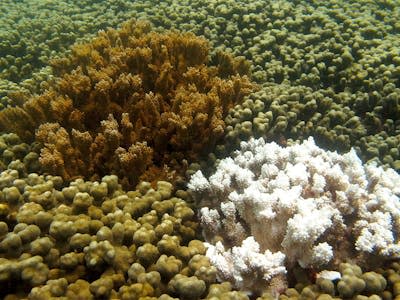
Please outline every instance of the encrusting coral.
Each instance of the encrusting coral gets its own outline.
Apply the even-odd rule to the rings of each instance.
[[[199,213],[205,239],[209,242],[207,255],[217,268],[220,280],[230,280],[234,286],[247,291],[257,293],[267,288],[269,283],[272,290],[279,293],[283,288],[286,275],[297,264],[304,268],[319,270],[329,267],[334,268],[340,263],[352,259],[361,267],[369,267],[382,263],[386,260],[400,258],[400,245],[399,241],[400,225],[400,175],[392,169],[385,170],[373,164],[363,165],[353,150],[343,155],[334,152],[326,151],[316,146],[311,138],[300,144],[295,144],[283,148],[274,143],[267,143],[261,138],[241,143],[241,149],[236,151],[233,156],[221,160],[217,166],[217,170],[207,180],[200,170],[192,175],[188,187],[201,208]]]
[[[149,23],[132,21],[124,24],[121,29],[102,31],[92,42],[74,46],[72,55],[53,62],[54,71],[59,77],[58,82],[42,94],[29,99],[23,106],[3,110],[0,114],[0,130],[15,132],[24,140],[32,140],[36,129],[36,140],[43,144],[40,160],[43,170],[68,180],[81,176],[95,180],[108,173],[115,173],[121,178],[123,185],[134,186],[141,179],[151,180],[155,178],[174,179],[176,170],[184,169],[186,160],[191,161],[200,154],[209,152],[224,132],[225,124],[223,120],[229,110],[254,88],[247,76],[250,67],[243,58],[234,59],[226,54],[218,54],[216,66],[208,67],[208,46],[206,40],[189,33],[184,34],[173,32],[162,34],[152,32]]]
[[[248,299],[246,295],[233,291],[228,283],[216,284],[216,270],[204,255],[206,250],[202,242],[196,239],[198,226],[193,211],[185,201],[187,193],[181,190],[175,191],[171,183],[159,180],[154,190],[148,182],[141,182],[134,191],[124,192],[115,175],[104,176],[100,182],[86,182],[79,178],[68,185],[58,176],[45,176],[32,173],[24,178],[19,177],[17,170],[10,169],[0,173],[0,282],[1,286],[0,297],[7,299],[25,298],[32,299],[49,299],[53,297],[65,297],[69,299],[146,299],[173,299],[195,299],[234,295],[241,295],[242,299]]]

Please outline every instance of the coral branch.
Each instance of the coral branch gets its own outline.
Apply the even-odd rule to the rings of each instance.
[[[241,148],[233,156],[221,160],[215,173],[206,179],[200,170],[193,175],[188,186],[192,194],[201,207],[200,216],[204,235],[209,244],[208,255],[218,270],[221,278],[232,281],[239,288],[251,291],[259,291],[265,289],[271,278],[284,273],[286,266],[289,271],[297,264],[304,268],[322,269],[337,266],[342,262],[352,259],[361,266],[372,267],[376,262],[376,257],[380,257],[380,264],[387,259],[400,258],[400,243],[399,239],[400,227],[400,175],[392,169],[384,170],[371,164],[363,165],[353,150],[343,155],[333,152],[326,151],[316,146],[312,137],[302,143],[282,148],[275,143],[267,143],[261,138],[241,143]],[[248,257],[259,257],[256,262]]]
[[[74,46],[70,56],[53,61],[54,72],[59,76],[55,83],[43,94],[30,99],[21,107],[0,111],[0,130],[15,132],[28,142],[34,138],[43,144],[40,161],[46,171],[69,179],[79,176],[98,179],[105,174],[112,173],[119,175],[123,183],[136,184],[140,175],[151,169],[150,173],[161,174],[172,167],[183,173],[184,160],[192,160],[212,149],[223,134],[225,126],[224,119],[228,110],[252,90],[253,86],[244,75],[248,70],[242,60],[237,60],[226,54],[220,60],[222,65],[208,66],[208,41],[188,33],[169,32],[164,34],[151,32],[148,23],[131,21],[126,23],[118,30],[101,31],[92,42]],[[146,179],[151,179],[149,174],[145,174]]]

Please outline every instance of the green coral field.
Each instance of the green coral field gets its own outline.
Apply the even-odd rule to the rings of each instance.
[[[164,1],[146,0],[1,0],[0,10],[0,299],[143,299],[259,299],[328,299],[383,300],[400,299],[400,0],[255,0],[168,0]]]

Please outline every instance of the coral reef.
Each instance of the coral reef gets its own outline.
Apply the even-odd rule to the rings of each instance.
[[[392,263],[389,267],[377,269],[374,271],[363,272],[359,266],[347,263],[342,263],[339,267],[339,272],[335,272],[335,278],[329,278],[331,271],[324,271],[316,275],[316,279],[314,283],[310,282],[306,277],[299,277],[298,282],[295,287],[287,290],[279,296],[279,300],[296,299],[324,299],[328,300],[333,299],[396,299],[400,294],[399,286],[400,278],[400,265],[397,263]],[[268,299],[265,297],[258,300]]]
[[[262,137],[270,141],[275,141],[283,145],[289,140],[300,140],[313,136],[320,147],[343,152],[349,151],[352,146],[363,161],[376,161],[383,165],[399,170],[400,166],[400,135],[398,135],[398,122],[400,115],[400,107],[397,103],[400,94],[400,90],[392,84],[386,85],[382,90],[373,92],[371,96],[365,97],[359,93],[355,94],[337,93],[330,89],[314,91],[310,87],[281,84],[268,86],[246,97],[242,103],[235,106],[229,113],[225,120],[227,126],[225,144],[218,147],[220,156],[228,154],[239,145],[241,140],[246,140],[252,137]]]
[[[78,2],[74,1],[58,1],[54,2],[48,1],[24,1],[3,0],[0,5],[0,106],[15,105],[15,93],[22,92],[26,94],[37,93],[45,88],[41,82],[46,82],[51,75],[51,71],[47,66],[50,59],[69,51],[69,47],[78,40],[87,40],[96,34],[98,30],[117,26],[122,22],[135,16],[137,12],[128,1],[115,1],[107,4],[96,1],[83,0]]]
[[[104,174],[113,173],[120,177],[124,186],[135,186],[141,178],[151,181],[155,178],[174,180],[177,170],[185,169],[185,165],[202,154],[212,151],[216,141],[223,136],[225,125],[223,120],[229,109],[254,88],[247,77],[249,66],[242,58],[234,59],[228,55],[219,54],[217,66],[208,67],[208,46],[206,41],[193,35],[173,32],[162,34],[151,32],[149,23],[132,21],[124,24],[120,30],[102,31],[92,42],[76,45],[71,56],[53,61],[54,72],[59,76],[56,84],[40,95],[31,98],[21,106],[6,109],[0,112],[0,126],[2,130],[15,132],[24,140],[30,140],[37,129],[36,138],[44,147],[41,151],[40,162],[45,172],[62,176],[66,181],[81,176],[98,181]]]
[[[0,135],[0,171],[7,169],[11,169],[18,170],[20,176],[26,176],[28,173],[39,172],[41,168],[38,160],[39,156],[38,154],[39,148],[39,144],[31,144],[23,143],[17,135],[13,133],[9,133]]]
[[[49,298],[190,299],[249,299],[244,293],[233,291],[230,283],[214,284],[215,270],[204,255],[204,248],[197,240],[190,244],[196,224],[194,217],[183,227],[178,224],[190,209],[167,192],[173,189],[159,178],[176,182],[189,164],[188,175],[200,168],[207,177],[220,157],[241,155],[231,153],[245,139],[262,137],[285,146],[312,136],[320,147],[345,153],[353,147],[361,160],[400,170],[400,105],[399,6],[392,0],[277,1],[219,0],[206,2],[197,0],[135,1],[118,0],[105,3],[87,0],[79,1],[36,2],[3,0],[0,5],[0,108],[17,106],[2,113],[1,129],[7,133],[0,137],[0,170],[9,169],[0,175],[0,280],[3,288],[0,297],[39,299]],[[239,169],[224,161],[227,173],[219,170],[208,180],[196,173],[194,177],[203,207],[202,222],[209,225],[205,232],[221,280],[228,278],[235,286],[259,295],[265,290],[256,285],[268,282],[270,290],[259,299],[272,299],[285,290],[286,276],[295,277],[295,288],[287,289],[279,299],[393,299],[400,296],[398,263],[387,269],[373,268],[387,258],[398,258],[399,214],[398,174],[360,163],[353,152],[344,155],[328,154],[317,166],[305,161],[306,170],[289,160],[304,158],[303,154],[288,158],[277,175],[270,161],[264,169],[247,168],[252,151],[247,149]],[[148,25],[124,25],[121,30],[102,32],[90,43],[67,48],[82,37],[87,41],[97,30],[116,25],[131,16],[152,20],[155,30],[177,29],[203,36],[210,42],[211,48],[204,41],[189,35],[150,33]],[[251,88],[243,76],[249,67],[244,59],[234,60],[226,53],[251,59],[253,79],[262,85],[259,92],[246,96]],[[295,274],[301,267],[305,274],[326,268],[340,270],[335,279],[324,277],[336,273],[320,272],[317,279],[305,282]],[[135,191],[124,193],[109,173],[118,174],[121,185],[132,187],[144,180]],[[261,219],[270,218],[273,226],[258,227],[248,223]],[[45,177],[27,173],[44,171],[64,177]],[[347,258],[369,271],[363,274],[360,267],[340,263]],[[210,195],[201,194],[212,185],[219,191]],[[265,210],[265,199],[275,201],[270,210]],[[283,155],[290,149],[269,145]],[[147,199],[162,194],[149,208]],[[209,162],[198,161],[200,154],[208,154]],[[206,66],[208,50],[211,54],[211,68]],[[39,166],[37,146],[43,146]],[[264,236],[277,238],[266,245]],[[42,68],[55,56],[52,67]],[[76,177],[84,177],[97,182],[84,182]],[[220,137],[226,140],[213,150]],[[335,174],[324,171],[327,164]],[[188,200],[181,190],[178,198]],[[220,271],[233,270],[227,277]],[[128,208],[130,216],[120,215]],[[338,233],[346,242],[337,239]]]
[[[67,184],[60,177],[39,175],[32,173],[25,178],[20,178],[17,170],[5,170],[0,175],[0,267],[1,297],[16,297],[34,299],[48,299],[52,297],[58,297],[90,299],[106,298],[121,299],[137,299],[141,297],[156,299],[164,294],[181,299],[198,299],[214,295],[233,293],[229,284],[219,285],[215,283],[216,270],[205,255],[205,248],[202,242],[196,239],[197,224],[194,218],[194,212],[180,197],[186,197],[184,191],[174,192],[171,183],[159,181],[156,189],[151,188],[150,183],[141,182],[135,191],[124,192],[115,175],[106,176],[99,182],[86,182],[80,179]]]
[[[25,32],[38,38],[40,46],[30,48],[41,53],[33,55],[6,56],[6,73],[15,65],[17,70],[26,65],[35,65],[28,57],[42,57],[44,61],[58,54],[50,51],[54,43],[61,55],[72,41],[66,41],[111,25],[116,25],[126,16],[134,16],[150,20],[160,31],[169,28],[190,31],[208,38],[215,52],[222,50],[244,56],[252,61],[254,79],[264,84],[266,93],[290,90],[301,103],[290,102],[296,113],[291,115],[289,120],[279,114],[270,119],[270,127],[276,127],[275,132],[283,132],[296,140],[312,135],[319,145],[333,149],[338,145],[347,152],[353,146],[364,161],[377,160],[382,164],[400,170],[400,155],[398,127],[399,111],[399,77],[400,67],[398,29],[399,8],[391,1],[374,1],[363,0],[341,1],[281,1],[274,3],[244,0],[236,1],[214,1],[206,3],[196,0],[175,1],[120,1],[107,5],[87,1],[77,4],[66,3],[39,5],[37,9],[39,16],[52,14],[59,9],[63,9],[63,15],[68,21],[56,19],[63,26],[45,26],[50,38],[32,33],[38,25],[34,23],[28,31],[20,22],[19,33],[14,24],[28,9],[23,5],[7,0],[4,4],[5,10],[11,12],[10,18],[6,18],[4,43],[18,49],[22,48],[17,42],[25,39],[17,37]],[[8,87],[0,82],[0,95],[10,90],[17,90],[4,100],[6,105],[20,102],[21,93],[20,88]],[[246,131],[251,124],[258,127],[258,115],[253,115],[243,122],[236,119],[233,125],[238,124],[239,135],[243,126]],[[45,89],[47,80],[43,80],[51,70],[46,71],[23,85],[25,91],[40,82]],[[274,103],[277,110],[286,111],[285,99]],[[318,99],[327,98],[324,104],[314,103],[314,95]],[[319,116],[321,111],[336,110],[333,114]],[[263,137],[270,139],[271,133],[267,131]],[[226,144],[227,148],[232,149],[237,145]],[[296,112],[301,110],[306,106],[305,114]],[[262,113],[267,113],[269,108],[267,104]],[[238,107],[238,114],[242,114],[243,107]],[[22,14],[20,9],[13,9],[14,6],[22,6]],[[278,141],[283,138],[279,134],[274,140]],[[294,126],[284,127],[286,121]],[[28,17],[33,12],[29,8]],[[68,19],[73,14],[72,22]],[[41,17],[34,22],[41,22]],[[83,12],[82,16],[76,12]]]
[[[391,1],[377,1],[373,2],[366,0],[336,1],[285,1],[271,2],[243,0],[220,0],[204,3],[198,0],[187,0],[183,1],[169,0],[155,6],[153,1],[136,1],[141,12],[137,15],[149,20],[160,28],[177,28],[203,35],[212,42],[216,49],[222,49],[237,55],[244,55],[255,64],[254,75],[259,82],[288,83],[307,86],[317,89],[332,87],[337,91],[349,90],[354,91],[367,91],[376,82],[398,84],[399,61],[398,19],[400,15],[399,7]]]
[[[382,80],[384,84],[388,82],[398,83],[397,79],[399,58],[398,53],[399,43],[397,39],[399,8],[390,1],[379,1],[373,2],[365,0],[339,1],[281,1],[274,3],[244,0],[238,1],[228,0],[220,0],[207,3],[197,0],[183,1],[170,0],[159,3],[155,1],[119,1],[106,5],[93,1],[42,3],[26,5],[22,2],[4,0],[0,8],[5,15],[1,18],[3,59],[4,72],[8,74],[5,78],[16,76],[22,77],[9,68],[13,68],[18,70],[24,68],[25,76],[31,77],[25,69],[34,68],[39,64],[32,60],[39,60],[41,66],[45,66],[50,57],[62,53],[73,43],[84,35],[88,36],[108,26],[117,26],[121,21],[132,17],[148,19],[160,29],[174,28],[205,36],[218,49],[226,49],[236,55],[244,55],[256,64],[255,71],[260,82],[268,81],[278,83],[286,81],[299,85],[311,86],[315,88],[336,86],[340,89],[347,88],[365,88],[376,79]],[[34,39],[28,40],[26,36]]]
[[[261,138],[241,143],[241,148],[235,152],[233,157],[222,159],[217,166],[217,171],[207,179],[200,170],[192,175],[188,187],[200,207],[200,220],[208,246],[207,255],[219,271],[219,279],[230,280],[234,286],[247,291],[258,292],[266,287],[265,283],[277,278],[284,280],[285,274],[298,264],[303,268],[313,268],[317,270],[335,266],[349,259],[357,261],[360,266],[373,266],[389,259],[400,258],[400,244],[398,238],[400,231],[400,175],[392,169],[385,170],[372,164],[363,165],[353,150],[343,155],[318,148],[311,138],[302,143],[282,148],[275,143],[267,143]],[[282,289],[282,284],[272,282],[274,291]]]
[[[222,50],[238,55],[243,55],[253,63],[253,79],[263,85],[260,95],[249,97],[246,105],[236,107],[226,121],[232,125],[228,133],[240,138],[250,136],[261,137],[278,142],[289,138],[302,139],[312,135],[318,144],[333,150],[349,151],[353,146],[363,161],[375,160],[388,167],[400,170],[400,142],[399,127],[400,105],[399,99],[400,45],[398,36],[400,9],[393,1],[374,1],[363,0],[341,1],[285,1],[271,2],[242,0],[214,1],[206,4],[195,0],[180,1],[170,0],[156,5],[148,1],[136,2],[141,11],[140,16],[150,20],[160,28],[176,28],[187,30],[206,37],[214,46],[215,51]],[[228,140],[224,147],[229,151],[236,148],[238,144]],[[265,103],[260,109],[260,101]]]

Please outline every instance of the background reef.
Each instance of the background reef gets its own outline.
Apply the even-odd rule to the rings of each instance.
[[[69,50],[68,47],[77,41],[87,39],[94,35],[98,30],[116,26],[127,19],[135,16],[136,12],[127,1],[112,1],[104,4],[93,1],[19,1],[6,0],[1,2],[0,11],[0,88],[2,105],[13,102],[5,96],[9,93],[16,90],[27,93],[40,91],[44,86],[40,82],[50,78],[51,71],[48,67],[49,58]]]
[[[115,1],[107,6],[90,2],[78,7],[72,2],[55,4],[51,2],[38,7],[38,14],[33,23],[44,27],[58,18],[41,18],[39,12],[44,11],[54,17],[61,10],[71,27],[48,26],[52,36],[58,39],[58,51],[41,53],[44,61],[62,54],[75,39],[91,36],[97,29],[103,29],[108,25],[116,25],[123,18],[132,16],[149,20],[160,30],[173,28],[202,35],[209,41],[213,53],[223,49],[237,56],[243,55],[253,63],[253,79],[264,85],[259,94],[251,96],[244,106],[237,107],[228,119],[228,150],[236,147],[238,140],[254,135],[276,140],[283,139],[303,139],[310,135],[314,135],[318,144],[327,148],[347,151],[353,146],[364,160],[378,160],[383,164],[399,170],[399,77],[400,69],[399,46],[399,8],[394,1],[310,1],[277,1],[268,3],[249,1],[210,1],[205,4],[201,1]],[[21,7],[24,12],[23,2],[7,5],[7,11],[11,16],[5,15],[3,19],[7,20],[6,32],[13,32],[12,36],[4,34],[3,44],[13,45],[33,33],[24,27],[17,27],[14,23],[30,24],[24,14],[12,13]],[[22,103],[26,90],[21,96],[22,83],[10,95],[8,86],[1,88],[4,103]],[[4,80],[12,81],[9,68],[15,64],[13,59],[3,67]],[[34,63],[32,57],[39,57],[33,53],[21,62],[21,66]],[[46,48],[52,39],[44,35],[40,43]],[[31,78],[49,78],[41,76],[39,70],[34,68]],[[42,80],[31,80],[33,85],[39,82],[46,87]],[[80,8],[84,13],[76,14]]]
[[[399,8],[394,2],[346,1],[340,2],[304,1],[253,2],[241,1],[214,1],[205,7],[199,2],[190,1],[186,7],[171,1],[163,9],[156,12],[148,5],[143,14],[160,27],[176,27],[202,34],[212,41],[214,45],[238,55],[243,55],[254,63],[254,79],[263,84],[264,89],[231,112],[228,140],[237,146],[239,140],[255,135],[277,140],[284,138],[302,139],[310,135],[314,135],[318,144],[330,149],[347,151],[354,146],[364,160],[377,160],[389,166],[399,169],[399,82],[400,62],[399,55],[398,22]],[[175,12],[179,6],[182,13]]]
[[[395,1],[246,1],[200,1],[196,0],[138,1],[16,1],[4,0],[0,5],[0,108],[9,107],[1,112],[0,163],[1,174],[0,213],[0,279],[6,288],[1,296],[38,298],[49,297],[115,297],[130,299],[142,297],[187,298],[249,299],[244,293],[234,292],[228,282],[216,285],[216,271],[211,267],[197,231],[198,223],[187,193],[160,179],[174,182],[193,163],[186,173],[190,175],[200,168],[204,171],[237,148],[241,141],[259,136],[284,146],[313,136],[318,146],[343,153],[353,147],[364,162],[375,161],[380,165],[400,171],[400,21],[400,5]],[[290,282],[295,288],[289,289],[279,298],[322,299],[342,298],[371,299],[393,299],[400,294],[399,265],[395,264],[373,270],[363,270],[353,265],[340,265],[341,280],[315,279],[310,271],[294,270]],[[101,32],[95,40],[96,31],[118,26],[132,17],[151,21],[154,32],[150,33],[147,25],[135,32],[128,28]],[[141,54],[125,51],[131,46],[142,48]],[[142,231],[155,239],[143,241],[139,235]],[[168,122],[159,117],[160,112],[169,112]],[[143,100],[132,106],[133,93]],[[126,33],[136,35],[137,41],[126,40]],[[163,34],[170,29],[193,33],[178,34],[174,32]],[[129,64],[135,66],[135,75],[126,70]],[[200,154],[209,154],[208,160],[198,161]],[[116,259],[115,252],[127,259],[124,263]],[[152,67],[138,65],[144,58]],[[105,110],[97,111],[95,103],[101,103]],[[250,74],[258,89],[244,76]],[[145,51],[158,48],[154,57]],[[132,238],[132,230],[139,232],[137,238]],[[42,173],[62,176],[37,175]],[[161,237],[167,231],[166,241]]]

